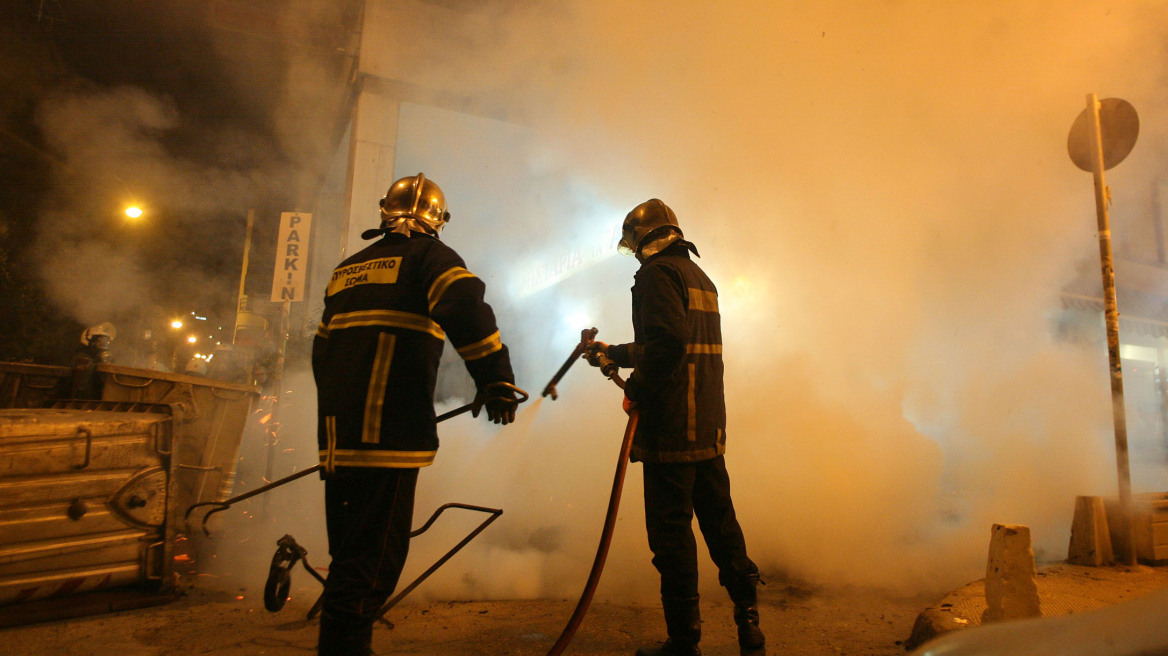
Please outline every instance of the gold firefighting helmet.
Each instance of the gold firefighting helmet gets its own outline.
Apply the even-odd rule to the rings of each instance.
[[[423,228],[436,236],[450,219],[444,194],[438,185],[427,179],[422,172],[414,176],[405,177],[394,182],[380,202],[382,223],[382,228],[396,229],[403,224],[408,224],[407,229]]]
[[[684,237],[673,211],[659,199],[653,198],[639,205],[627,214],[622,227],[622,238],[618,245],[618,251],[625,255],[634,255],[640,258],[647,258],[659,252],[672,243]]]

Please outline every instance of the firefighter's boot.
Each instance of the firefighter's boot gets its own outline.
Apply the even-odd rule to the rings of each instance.
[[[662,601],[668,636],[665,642],[657,646],[638,649],[635,656],[702,656],[698,645],[701,634],[701,622],[698,596],[691,597],[663,597]]]
[[[318,656],[371,656],[372,623],[337,620],[322,613],[319,636]]]
[[[766,652],[765,646],[766,642],[765,636],[759,627],[759,615],[757,599],[757,585],[759,578],[758,574],[751,574],[740,578],[726,587],[734,604],[734,619],[737,626],[740,651],[741,656],[763,656]]]

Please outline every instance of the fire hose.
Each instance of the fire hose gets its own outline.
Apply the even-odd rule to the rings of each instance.
[[[614,532],[621,495],[633,440],[638,422],[639,412],[635,406],[628,411],[629,416],[619,455],[603,529],[590,573],[583,592],[565,628],[546,656],[559,656],[572,640],[588,609],[600,579]],[[625,382],[618,374],[618,366],[603,353],[597,352],[593,355],[602,373],[623,390]],[[578,354],[582,354],[598,332],[594,328],[583,332]],[[562,376],[570,365],[566,364],[557,376]],[[554,398],[554,384],[558,378],[549,383]]]

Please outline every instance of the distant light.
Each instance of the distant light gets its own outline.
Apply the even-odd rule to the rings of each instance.
[[[591,325],[591,320],[589,314],[582,309],[584,308],[578,308],[566,315],[565,321],[568,326],[572,328],[584,329]]]
[[[197,343],[198,339],[196,336],[192,335],[187,338],[188,343]]]
[[[207,319],[206,317],[195,315],[194,319],[206,321]],[[192,314],[194,314],[193,311]]]
[[[183,322],[179,320],[174,320],[170,324],[172,328],[179,329],[183,327]]]
[[[125,211],[126,215],[131,218],[140,218],[143,214],[143,210],[136,206],[129,206]]]

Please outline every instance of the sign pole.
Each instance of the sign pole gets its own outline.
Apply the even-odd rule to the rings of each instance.
[[[232,335],[234,340],[234,335],[237,334],[239,327],[239,314],[245,310],[245,284],[248,271],[250,251],[255,214],[255,209],[248,209],[247,216],[245,239],[243,250],[242,263],[239,289],[237,299],[235,325]]]
[[[284,398],[282,387],[289,330],[291,303],[303,301],[306,282],[306,270],[308,259],[308,242],[311,231],[311,214],[296,212],[282,212],[273,276],[271,302],[281,302],[281,314],[279,328],[277,357],[272,378],[272,412],[266,431],[268,449],[264,481],[269,482],[273,479],[280,424],[280,407]],[[265,496],[264,509],[266,513],[268,500]]]
[[[274,474],[274,463],[277,451],[280,422],[280,407],[283,399],[282,388],[282,382],[288,337],[291,301],[285,300],[282,305],[278,339],[279,343],[273,379],[273,404],[269,423],[267,427],[267,443],[268,449],[265,472],[265,483],[272,482]],[[266,514],[268,504],[266,496],[263,505]]]
[[[1099,110],[1100,104],[1096,94],[1092,93],[1087,96],[1087,105],[1091,118],[1092,167],[1098,224],[1098,230],[1110,371],[1120,509],[1122,518],[1121,535],[1126,536],[1126,544],[1118,555],[1125,565],[1136,565],[1136,549],[1131,497],[1131,487],[1128,446],[1118,327],[1119,314],[1117,304],[1110,226],[1108,212],[1109,192],[1104,179],[1105,170],[1102,133]]]

